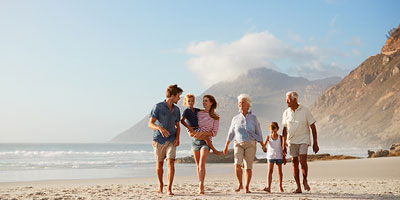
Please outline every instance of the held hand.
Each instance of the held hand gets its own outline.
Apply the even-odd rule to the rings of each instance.
[[[265,154],[267,151],[267,149],[265,145],[262,145],[262,149]]]
[[[315,154],[318,153],[319,149],[319,147],[317,143],[314,143],[313,146],[313,150]]]
[[[169,137],[170,133],[165,129],[161,127],[160,126],[159,130],[161,133],[163,137]]]

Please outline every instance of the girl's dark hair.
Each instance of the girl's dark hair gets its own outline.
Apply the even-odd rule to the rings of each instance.
[[[214,112],[217,107],[217,103],[215,99],[212,95],[206,95],[202,98],[208,98],[209,100],[212,104],[210,108],[209,114],[211,117],[212,118],[215,120],[219,120],[219,116]]]

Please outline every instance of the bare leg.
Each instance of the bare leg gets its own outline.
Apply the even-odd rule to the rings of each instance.
[[[168,183],[167,194],[170,195],[175,195],[172,192],[172,186],[174,177],[175,169],[174,165],[175,159],[167,159],[168,167]]]
[[[263,189],[267,192],[270,193],[271,189],[272,178],[273,170],[274,163],[269,163],[268,166],[268,178],[267,176],[268,182],[268,187]]]
[[[204,194],[204,183],[206,172],[206,167],[205,167],[208,155],[209,155],[209,150],[206,148],[202,148],[200,151],[199,169],[199,194]]]
[[[156,171],[159,183],[159,186],[158,193],[163,193],[163,165],[164,161],[160,161],[162,162],[157,162],[156,165]]]
[[[197,173],[198,177],[200,177],[199,172],[199,168],[200,170],[199,165],[200,155],[200,151],[193,151],[194,158],[196,165],[197,169]]]
[[[202,139],[200,140],[204,140],[206,143],[211,149],[215,155],[222,155],[223,152],[222,151],[218,151],[213,145],[211,140],[208,138],[210,137],[204,136],[200,138]]]
[[[310,191],[310,187],[309,187],[307,178],[308,174],[308,168],[307,159],[307,155],[300,155],[300,162],[302,170],[303,178],[303,184],[304,188],[306,191]]]
[[[238,186],[236,190],[235,188],[235,192],[239,192],[242,188],[243,190],[242,177],[242,167],[241,165],[237,165],[236,163],[235,168],[235,174],[239,185]]]
[[[277,163],[278,173],[279,182],[280,192],[284,192],[282,185],[283,176],[282,169],[282,164],[280,164],[278,165]]]
[[[200,165],[199,167],[200,159],[200,155],[201,155],[200,151],[193,151],[194,157],[196,164],[197,169],[197,173],[199,181],[200,183]]]
[[[246,183],[245,187],[246,193],[251,193],[249,189],[250,182],[252,177],[252,169],[246,169],[246,173],[245,177]]]
[[[299,169],[299,161],[298,157],[292,157],[293,174],[294,177],[296,182],[297,188],[293,193],[302,193],[300,184]]]

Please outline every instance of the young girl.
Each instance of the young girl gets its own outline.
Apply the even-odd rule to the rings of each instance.
[[[279,127],[277,122],[273,122],[269,125],[269,129],[271,132],[271,134],[267,136],[265,141],[264,144],[267,145],[267,159],[269,164],[268,165],[268,187],[264,188],[264,191],[269,192],[267,193],[271,192],[271,186],[272,178],[274,163],[278,164],[277,165],[280,191],[284,192],[282,185],[283,174],[282,173],[282,163],[286,164],[286,158],[285,160],[286,154],[285,156],[282,150],[281,136],[277,134]]]
[[[198,126],[198,122],[197,113],[201,110],[193,107],[195,103],[195,96],[192,94],[188,94],[184,96],[184,101],[183,103],[185,107],[187,107],[184,111],[182,115],[181,122],[188,130],[189,128],[189,132],[199,132]],[[221,151],[216,150],[208,136],[204,136],[197,139],[204,140],[208,146],[212,149],[214,154],[219,155],[223,154],[222,153]],[[194,135],[190,135],[191,137],[195,136],[195,133]]]

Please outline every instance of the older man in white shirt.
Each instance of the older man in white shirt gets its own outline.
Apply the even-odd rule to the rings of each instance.
[[[315,120],[312,115],[308,108],[302,105],[298,104],[297,100],[299,95],[293,91],[286,93],[286,103],[288,104],[288,108],[284,111],[282,119],[283,133],[283,140],[282,147],[286,153],[286,147],[288,143],[293,167],[293,174],[297,185],[297,189],[293,193],[302,193],[300,182],[299,171],[299,161],[302,169],[303,179],[303,185],[305,190],[308,191],[310,190],[307,179],[308,172],[307,157],[308,146],[311,146],[310,129],[311,127],[313,138],[313,150],[316,154],[319,150],[317,139],[317,133],[315,125]]]

